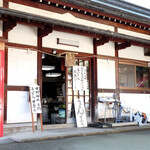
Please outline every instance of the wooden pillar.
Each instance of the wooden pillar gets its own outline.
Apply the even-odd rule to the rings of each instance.
[[[7,80],[8,72],[8,49],[9,48],[5,47],[5,57],[4,72],[4,88],[5,86],[4,91],[4,122],[8,121],[7,120],[7,84],[8,78]],[[8,31],[6,31],[4,30],[5,26],[4,21],[3,24],[3,38],[7,40],[8,40]]]
[[[37,83],[40,87],[40,94],[41,92],[40,97],[42,101],[42,53],[41,52],[37,52]],[[38,27],[37,36],[37,49],[41,51],[42,51],[42,37],[40,35],[40,31],[43,29],[39,28]],[[41,114],[37,114],[37,128],[41,127],[40,126],[40,121],[42,124],[41,120],[42,122],[40,115]]]
[[[115,42],[115,56],[117,59],[115,62],[115,67],[116,81],[116,89],[115,96],[117,100],[120,100],[120,89],[119,76],[119,51],[120,50],[116,49],[118,43]],[[115,28],[115,32],[118,32],[118,30],[119,29]]]
[[[42,53],[41,52],[37,52],[37,83],[40,87],[40,94],[41,92],[42,93]],[[39,33],[41,29],[42,28],[38,28],[38,37],[37,41],[38,39],[37,43],[38,41],[37,45],[37,49],[41,51],[42,51],[42,38],[43,37],[39,36]],[[42,98],[42,94],[41,95],[41,99]]]
[[[8,0],[3,0],[3,6],[4,8],[8,8],[9,6],[8,7],[9,3]]]
[[[92,121],[97,121],[98,119],[98,109],[97,94],[98,90],[97,89],[97,57],[93,57],[95,58],[92,58],[91,72],[91,76],[92,82],[91,80],[92,84],[91,82],[92,94]],[[96,55],[97,55],[97,52],[96,39],[93,39],[93,54]]]

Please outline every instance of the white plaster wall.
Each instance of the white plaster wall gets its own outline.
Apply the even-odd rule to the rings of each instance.
[[[121,93],[120,95],[120,99],[123,104],[132,108],[134,113],[138,111],[146,113],[147,117],[148,115],[148,119],[150,122],[150,94],[135,94]]]
[[[148,56],[144,56],[144,48],[142,47],[132,46],[125,49],[121,50],[119,50],[119,57],[133,59],[146,61],[150,61],[150,57]]]
[[[46,47],[59,49],[72,51],[81,52],[89,53],[93,53],[93,40],[92,38],[78,35],[67,33],[56,31],[54,31],[47,36],[43,38],[43,47]],[[57,44],[57,38],[66,39],[66,40],[79,41],[79,47],[68,46],[66,45]]]
[[[0,0],[0,7],[3,7],[3,0]]]
[[[29,45],[37,46],[37,28],[33,27],[20,24],[16,24],[18,25],[12,29],[14,30],[11,30],[8,34],[8,40],[9,42],[22,44]]]
[[[37,79],[37,52],[33,51],[28,52],[27,50],[14,49],[10,48],[8,50],[8,85],[29,86],[28,85],[35,83],[36,83]]]
[[[36,8],[31,7],[18,4],[10,2],[9,3],[9,8],[12,9],[18,10],[24,12],[33,14],[46,17],[49,18],[57,19],[60,20],[68,22],[71,22],[77,24],[81,24],[87,26],[93,27],[106,30],[114,31],[114,27],[98,23],[93,23],[95,22],[88,21],[81,19],[79,19],[70,14],[71,13],[59,14],[48,11]]]
[[[0,21],[0,36],[3,36],[3,23],[4,22]]]
[[[127,35],[141,38],[150,40],[150,35],[146,35],[146,34],[139,33],[127,30],[118,28],[118,33],[126,34]]]
[[[107,43],[101,46],[98,46],[97,50],[97,54],[105,55],[110,56],[115,56],[115,46],[114,42],[110,42],[108,43]]]
[[[107,89],[114,89],[116,88],[115,77],[115,61],[108,60],[98,59],[97,64],[98,62],[97,66],[98,76],[97,74],[98,80],[98,88]]]
[[[28,100],[29,100],[29,93],[24,91],[8,91],[7,108],[7,123],[18,123],[25,122],[29,122],[33,121],[31,119],[31,113],[30,104]],[[36,116],[34,116],[35,121],[36,120]]]

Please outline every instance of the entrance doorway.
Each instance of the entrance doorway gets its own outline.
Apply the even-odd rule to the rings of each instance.
[[[72,80],[73,74],[73,68],[71,67],[65,67],[65,65],[64,58],[59,58],[45,54],[43,55],[42,64],[42,107],[43,123],[46,124],[58,124],[71,123],[75,123],[75,114],[74,103],[74,99],[81,99],[85,102],[85,107],[87,122],[91,122],[92,118],[91,111],[92,111],[91,104],[91,60],[89,59],[76,59],[76,65],[79,66],[85,66],[87,69],[87,89],[84,91],[74,91],[73,88],[73,78]]]
[[[62,124],[66,123],[66,109],[65,90],[65,75],[64,58],[59,58],[45,54],[42,54],[42,111],[43,123],[46,124]]]

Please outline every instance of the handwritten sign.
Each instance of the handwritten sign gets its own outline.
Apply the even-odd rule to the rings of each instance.
[[[87,68],[84,66],[74,66],[73,69],[73,90],[77,90],[81,91],[82,90],[86,90],[87,88]]]
[[[84,105],[84,101],[80,99],[74,99],[75,112],[76,116],[77,127],[87,127],[87,122],[85,109]]]
[[[37,113],[42,113],[41,105],[40,94],[40,87],[37,85],[31,85],[30,88],[30,96],[32,111],[32,113],[39,114]]]

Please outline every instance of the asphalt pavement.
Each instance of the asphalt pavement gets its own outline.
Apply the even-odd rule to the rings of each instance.
[[[111,128],[92,128],[94,127],[80,128],[75,127],[71,128],[67,128],[51,129],[44,130],[44,132],[39,131],[41,130],[36,130],[36,132],[34,133],[31,131],[19,132],[15,132],[7,134],[5,134],[3,138],[2,136],[0,139],[0,144],[4,144],[18,142],[30,142],[39,141],[50,140],[66,138],[84,136],[101,135],[114,133],[138,131],[149,131],[150,129],[150,124],[146,124],[148,125],[140,126],[141,127],[135,126],[121,126],[123,127],[118,126],[114,126]]]
[[[118,133],[113,133],[97,135],[87,136],[75,137],[71,137],[62,139],[50,140],[34,142],[17,143],[13,143],[0,145],[0,150],[150,150],[150,141],[149,143],[150,135],[150,130],[147,130],[143,131],[128,132]]]

